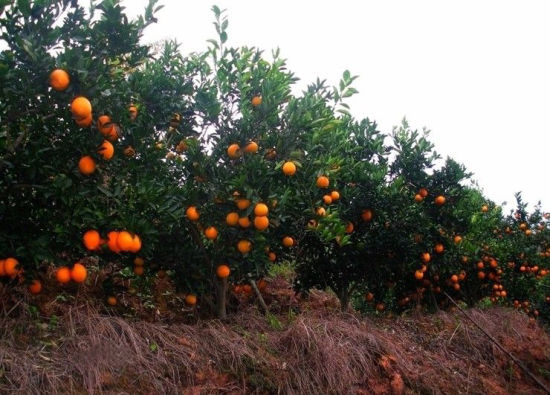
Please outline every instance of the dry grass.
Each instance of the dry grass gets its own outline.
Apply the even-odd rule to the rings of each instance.
[[[153,323],[100,314],[91,307],[85,305],[66,309],[56,329],[44,319],[32,317],[21,308],[16,318],[5,317],[0,322],[0,392],[32,394],[79,393],[255,393],[343,394],[352,393],[465,393],[474,394],[519,393],[543,393],[474,327],[458,315],[442,312],[436,315],[373,320],[360,318],[351,314],[329,313],[322,309],[306,312],[285,323],[283,330],[273,329],[253,307],[234,316],[226,324],[216,320],[202,321],[194,325]],[[550,369],[550,338],[542,329],[517,312],[496,308],[486,311],[470,310],[469,314],[533,370],[539,376]]]

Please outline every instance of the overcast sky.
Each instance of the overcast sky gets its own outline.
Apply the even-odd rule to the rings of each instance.
[[[215,2],[200,1],[160,0],[166,7],[158,13],[159,23],[149,28],[143,38],[147,42],[176,37],[185,53],[206,49],[206,39],[215,37],[211,7],[214,3],[229,12],[229,46],[257,46],[270,54],[272,49],[279,47],[291,70],[300,78],[299,89],[319,77],[335,86],[345,68],[360,76],[354,86],[361,92],[349,101],[354,115],[359,118],[368,117],[377,121],[381,130],[388,132],[406,116],[413,128],[427,127],[438,152],[444,156],[449,155],[467,166],[487,196],[498,204],[507,201],[512,204],[514,191],[523,191],[524,199],[533,204],[540,199],[547,210],[550,204],[550,179],[547,175],[550,140],[548,115],[550,111],[550,1],[465,0],[452,2],[439,0],[329,1],[281,0],[277,1],[219,0]],[[146,0],[127,0],[128,13],[133,16],[145,7]]]

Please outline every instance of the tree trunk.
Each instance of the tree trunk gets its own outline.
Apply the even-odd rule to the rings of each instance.
[[[349,301],[350,293],[347,288],[348,287],[344,287],[338,294],[338,297],[341,304],[341,311],[344,312],[348,310],[349,306]]]
[[[227,277],[222,279],[217,279],[217,315],[219,319],[224,319],[227,317],[226,308],[226,298],[228,285],[228,281]]]

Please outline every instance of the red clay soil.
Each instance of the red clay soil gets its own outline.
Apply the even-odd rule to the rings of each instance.
[[[200,394],[222,393],[349,394],[544,394],[542,390],[516,366],[478,329],[458,313],[441,312],[433,315],[412,315],[395,318],[366,318],[350,313],[340,313],[333,297],[319,291],[300,303],[301,313],[294,315],[288,307],[297,303],[297,298],[289,292],[287,299],[266,294],[278,318],[266,318],[251,304],[225,321],[200,320],[194,324],[175,322],[153,322],[105,314],[86,303],[65,305],[64,313],[57,319],[38,313],[23,303],[10,311],[6,309],[0,318],[0,393],[48,394],[63,393],[167,393]],[[519,312],[501,308],[493,308],[486,310],[469,309],[468,314],[518,358],[549,387],[550,385],[550,337],[544,329]]]

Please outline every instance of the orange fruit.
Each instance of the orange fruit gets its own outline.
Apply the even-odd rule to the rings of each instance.
[[[269,251],[268,256],[269,261],[274,262],[276,259],[276,254],[274,252],[270,252]]]
[[[186,210],[186,215],[188,219],[192,221],[196,221],[199,219],[200,215],[198,211],[197,210],[196,206],[189,206]]]
[[[218,278],[227,278],[230,274],[230,270],[229,266],[222,264],[224,265],[219,265],[216,270],[216,274]]]
[[[118,245],[118,240],[119,232],[115,231],[110,231],[107,236],[108,240],[107,239],[107,244],[109,248],[112,252],[119,253],[121,250],[119,246]]]
[[[477,273],[478,279],[480,279],[481,280],[485,278],[485,273],[482,271],[478,271],[478,275]]]
[[[129,247],[129,251],[133,253],[136,253],[140,250],[142,246],[142,242],[140,238],[137,234],[134,234],[132,237],[132,244],[130,248]]]
[[[345,232],[349,234],[353,232],[354,228],[354,226],[352,222],[348,222],[346,225],[345,230]]]
[[[75,119],[81,119],[86,118],[92,114],[92,107],[90,102],[86,97],[80,96],[74,99],[71,103],[70,109]]]
[[[482,212],[484,213],[488,212],[489,208],[488,205],[483,205],[481,209]]]
[[[247,217],[242,217],[238,219],[238,223],[242,228],[246,228],[250,227],[251,223],[250,219]]]
[[[376,310],[380,312],[381,312],[385,309],[385,305],[382,303],[378,303],[376,306]]]
[[[439,243],[437,243],[434,248],[434,251],[439,254],[443,253],[444,249],[444,248],[443,244]]]
[[[62,91],[66,90],[70,83],[70,77],[68,73],[64,70],[60,69],[55,69],[50,73],[49,80],[50,85],[54,90],[58,91]]]
[[[240,198],[242,199],[236,199],[235,202],[239,210],[243,210],[247,209],[250,205],[251,204],[250,200]]]
[[[415,273],[415,277],[418,281],[419,280],[423,279],[424,275],[424,272],[421,270],[416,270]]]
[[[97,151],[99,155],[100,155],[106,160],[110,160],[114,155],[114,147],[110,141],[104,140]]]
[[[418,203],[422,202],[424,198],[419,194],[416,194],[414,198],[414,200]]]
[[[257,203],[254,209],[254,214],[257,216],[267,216],[269,212],[268,206],[266,204],[262,203]]]
[[[192,294],[187,294],[185,298],[185,302],[188,306],[192,306],[196,305],[197,301],[197,299],[196,295]]]
[[[117,300],[116,297],[112,296],[109,296],[106,301],[108,305],[113,306],[114,306],[117,304]]]
[[[316,209],[316,214],[319,216],[325,216],[326,214],[326,210],[322,207],[320,207]]]
[[[339,200],[340,198],[340,193],[338,191],[334,190],[335,191],[332,191],[330,195],[333,202]]]
[[[136,257],[133,262],[135,266],[143,266],[145,262],[143,258],[139,257]]]
[[[42,289],[42,285],[40,281],[36,279],[34,279],[29,285],[28,289],[31,294],[35,295],[40,293]]]
[[[331,195],[324,195],[323,198],[323,202],[328,205],[332,204],[333,199],[332,199]]]
[[[110,141],[114,142],[114,141],[118,140],[118,139],[120,135],[120,129],[118,125],[113,123],[112,122],[108,128],[107,133],[104,134],[104,137]]]
[[[83,128],[88,127],[92,124],[93,120],[92,118],[92,114],[90,113],[87,117],[80,119],[75,119],[75,121],[78,126]]]
[[[71,272],[68,267],[64,267],[57,268],[56,275],[56,280],[60,283],[64,284],[69,282],[71,279]]]
[[[240,148],[238,144],[232,144],[228,147],[227,152],[228,156],[232,159],[236,159],[240,157],[241,156],[241,152]]]
[[[240,240],[237,244],[237,250],[243,254],[246,254],[251,251],[252,245],[252,243],[248,240],[242,239],[244,240]]]
[[[460,290],[461,286],[460,288],[460,284],[456,283],[454,283],[453,286],[454,290],[456,291]]]
[[[422,262],[426,263],[430,262],[431,258],[430,254],[427,252],[425,252],[421,254],[421,258]]]
[[[84,175],[88,175],[92,174],[95,170],[96,167],[95,162],[90,156],[83,156],[80,160],[78,165],[79,167],[79,171]]]
[[[134,241],[132,235],[127,231],[120,231],[117,238],[117,242],[118,248],[122,251],[130,251],[130,250],[134,245]]]
[[[257,106],[261,105],[262,101],[262,96],[257,95],[252,98],[251,103],[253,107],[257,107]]]
[[[133,271],[135,275],[139,276],[143,275],[144,271],[144,267],[142,266],[134,266],[134,267]]]
[[[425,188],[421,188],[418,193],[420,196],[424,198],[427,197],[428,193],[427,189]]]
[[[239,217],[238,213],[234,212],[229,212],[226,217],[226,221],[227,225],[232,226],[236,226],[239,222]]]
[[[251,141],[245,146],[244,151],[246,153],[257,153],[259,148],[257,143],[253,141]]]
[[[100,243],[101,238],[99,232],[95,230],[89,230],[84,233],[83,238],[83,243],[87,249],[93,251],[99,249]]]
[[[371,210],[370,209],[366,209],[362,212],[361,216],[364,221],[368,222],[372,220],[373,214]]]
[[[4,260],[4,269],[5,275],[10,277],[14,277],[18,274],[18,270],[17,267],[19,264],[18,260],[14,258],[11,257]]]
[[[483,269],[484,267],[484,263],[482,261],[478,261],[476,267],[479,269]]]
[[[446,198],[442,195],[440,195],[436,197],[434,202],[437,206],[441,206],[446,203]]]
[[[459,244],[462,240],[462,237],[460,235],[456,235],[454,238],[454,242],[455,244]]]
[[[456,283],[457,283],[459,279],[457,275],[455,274],[454,273],[451,277],[451,282]]]
[[[370,292],[369,291],[366,295],[365,293],[365,300],[368,302],[370,302],[374,300],[374,294]]]
[[[212,226],[209,227],[204,230],[204,233],[207,239],[213,240],[217,238],[218,234],[218,232],[216,228]]]
[[[288,161],[283,164],[282,169],[284,175],[289,176],[293,176],[296,172],[296,165],[292,162]]]
[[[322,188],[326,188],[329,186],[330,182],[328,177],[323,175],[318,177],[316,183],[317,187]]]
[[[70,273],[71,279],[76,282],[80,283],[84,282],[87,276],[87,271],[85,267],[80,263],[75,263]]]
[[[294,240],[293,238],[289,236],[285,236],[282,240],[282,242],[283,246],[288,247],[292,247],[294,244]]]
[[[130,118],[131,120],[135,120],[137,116],[138,112],[138,110],[136,106],[132,104],[129,107]]]
[[[243,288],[243,293],[247,295],[250,295],[252,292],[252,288],[250,284],[244,284],[242,290]]]
[[[254,224],[255,228],[261,231],[262,231],[268,228],[269,224],[269,220],[267,216],[258,216],[254,218]]]

